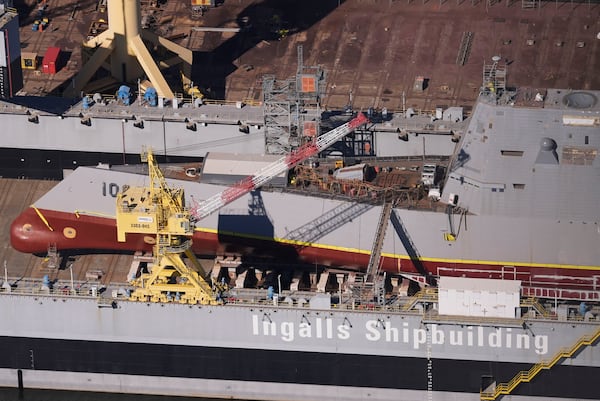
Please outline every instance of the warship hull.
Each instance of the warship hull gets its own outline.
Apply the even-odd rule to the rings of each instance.
[[[382,269],[393,274],[414,274],[522,280],[525,288],[532,288],[530,295],[587,300],[598,299],[599,267],[595,264],[600,258],[592,243],[597,235],[595,225],[583,225],[576,229],[589,231],[587,235],[572,236],[573,225],[541,220],[528,222],[518,218],[511,219],[488,216],[468,216],[456,241],[448,242],[443,234],[449,230],[447,213],[418,210],[394,209],[392,224],[388,225],[382,252]],[[251,195],[239,199],[217,214],[209,216],[198,223],[193,238],[193,250],[200,255],[241,256],[251,260],[263,257],[294,265],[305,263],[361,270],[367,265],[381,210],[380,206],[280,192],[261,191],[260,195],[264,211],[257,215],[250,214]],[[124,242],[116,242],[115,197],[119,188],[130,183],[143,185],[147,177],[108,169],[82,167],[75,171],[13,221],[11,228],[12,247],[23,252],[46,254],[50,243],[64,251],[84,252],[88,250],[123,251],[151,251],[155,240],[152,235],[129,234]],[[221,186],[182,181],[172,181],[172,185],[184,187],[189,204],[223,190]],[[491,236],[488,228],[493,226],[496,234]],[[300,215],[293,210],[303,210]],[[415,259],[415,251],[421,256]]]
[[[95,152],[48,150],[13,148],[0,148],[0,176],[4,178],[20,178],[59,180],[63,178],[65,171],[70,171],[79,166],[95,166],[102,163],[111,165],[134,164],[139,163],[139,153],[111,153]],[[172,156],[157,156],[160,163],[182,163],[197,162],[201,157]]]
[[[64,169],[68,170],[81,166],[94,166],[100,163],[119,164],[138,163],[141,150],[145,147],[153,148],[159,161],[182,162],[201,159],[210,151],[222,151],[259,154],[264,152],[265,139],[263,125],[262,108],[255,106],[237,107],[233,104],[207,104],[200,107],[184,104],[179,109],[151,107],[136,102],[128,107],[114,101],[84,107],[82,102],[71,104],[60,98],[46,97],[15,97],[9,102],[0,100],[1,119],[4,125],[11,128],[11,132],[23,132],[27,135],[4,135],[0,153],[0,174],[5,177],[62,178]],[[241,124],[246,127],[240,131]]]

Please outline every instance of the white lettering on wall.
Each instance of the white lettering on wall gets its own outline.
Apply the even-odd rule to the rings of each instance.
[[[289,343],[293,342],[299,339],[315,341],[338,340],[348,340],[354,336],[361,337],[370,342],[377,342],[396,343],[417,350],[425,349],[425,345],[427,341],[427,331],[430,332],[431,345],[437,346],[476,347],[484,347],[496,349],[502,348],[506,349],[533,350],[539,355],[545,355],[549,352],[548,335],[535,335],[526,331],[514,333],[512,328],[473,326],[460,327],[456,325],[422,324],[412,328],[409,322],[403,321],[400,325],[396,325],[390,320],[367,320],[362,328],[358,327],[354,329],[346,318],[341,324],[336,324],[336,319],[329,317],[303,318],[301,322],[285,321],[276,321],[270,316],[265,318],[258,315],[251,315],[251,327],[252,335],[276,338]]]

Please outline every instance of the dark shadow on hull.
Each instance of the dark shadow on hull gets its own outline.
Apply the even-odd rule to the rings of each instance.
[[[426,269],[422,262],[419,254],[403,224],[399,216],[395,210],[392,211],[390,218],[392,224],[410,258],[411,262],[416,270],[423,276],[424,276],[428,284],[432,285],[436,285],[436,279]]]
[[[251,197],[248,205],[248,209],[240,214],[220,214],[218,220],[218,241],[224,248],[225,254],[243,256],[256,259],[275,259],[285,261],[298,261],[298,253],[294,247],[275,242],[275,230],[271,219],[263,201],[260,190],[255,190],[250,193]]]
[[[112,165],[121,165],[126,164],[135,165],[140,164],[140,154],[134,154],[87,152],[82,152],[51,150],[0,148],[0,176],[7,178],[22,178],[59,180],[63,178],[63,170],[71,170],[80,166],[96,166],[100,163]],[[175,163],[198,162],[200,158],[194,157],[186,157],[155,155],[158,163]]]

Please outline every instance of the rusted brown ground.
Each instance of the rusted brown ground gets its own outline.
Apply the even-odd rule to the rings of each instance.
[[[168,0],[155,11],[159,31],[196,51],[194,79],[214,97],[232,100],[249,99],[260,100],[261,78],[266,74],[273,74],[280,79],[291,77],[297,71],[297,45],[303,45],[304,65],[322,65],[327,73],[327,90],[322,100],[328,108],[339,108],[349,103],[351,95],[354,107],[387,107],[392,110],[402,108],[403,94],[407,106],[429,109],[439,105],[472,105],[481,82],[483,62],[498,54],[508,65],[508,85],[584,89],[600,89],[600,41],[595,37],[600,31],[600,3],[543,2],[541,9],[523,9],[521,1],[490,3],[465,1],[458,2],[379,0],[308,0],[301,2],[286,0],[225,0],[223,6],[208,11],[200,20],[191,20],[188,2]],[[48,93],[70,77],[82,65],[79,46],[91,23],[107,16],[97,10],[97,1],[48,0],[47,12],[52,24],[45,32],[32,32],[31,27],[36,9],[35,0],[26,0],[30,8],[17,4],[21,11],[23,51],[37,51],[41,57],[48,46],[59,45],[71,55],[67,67],[54,76],[27,71],[26,92],[34,94]],[[470,53],[464,66],[455,64],[464,31],[474,34]],[[196,31],[198,27],[238,27],[242,22],[253,27],[245,33]],[[420,75],[428,79],[428,87],[422,92],[413,91],[414,78]],[[272,16],[283,22],[278,26],[289,30],[288,35],[277,40]],[[153,9],[143,3],[143,14]]]

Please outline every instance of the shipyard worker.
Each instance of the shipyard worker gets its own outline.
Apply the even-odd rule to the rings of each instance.
[[[587,306],[585,302],[581,302],[579,308],[580,315],[585,316],[585,315],[587,311]]]

